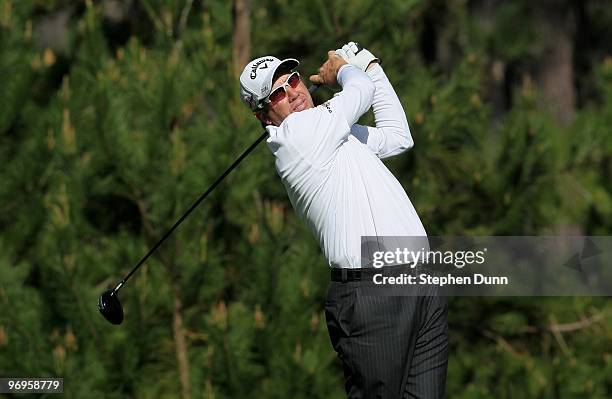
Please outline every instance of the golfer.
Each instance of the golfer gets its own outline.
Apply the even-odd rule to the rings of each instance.
[[[420,296],[382,296],[364,295],[359,284],[372,269],[361,268],[361,236],[427,236],[424,228],[411,202],[399,182],[380,160],[411,149],[413,142],[402,106],[376,57],[352,42],[337,50],[328,52],[328,59],[310,79],[315,84],[343,88],[332,99],[316,107],[298,71],[299,62],[292,58],[281,60],[272,56],[257,58],[247,65],[240,77],[241,97],[269,132],[267,143],[275,158],[275,164],[293,206],[317,239],[331,269],[331,280],[325,305],[327,324],[332,344],[343,364],[347,398],[440,398],[444,396],[448,352],[447,309],[445,298],[436,295]],[[371,106],[376,120],[374,127],[355,124]]]

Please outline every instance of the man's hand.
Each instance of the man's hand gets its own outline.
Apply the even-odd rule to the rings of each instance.
[[[330,87],[338,86],[337,77],[337,72],[341,66],[348,63],[334,51],[328,51],[328,59],[318,70],[318,74],[310,76],[310,81],[315,84],[320,85],[326,85]]]
[[[369,51],[358,44],[354,42],[349,42],[341,48],[336,50],[336,54],[342,57],[348,63],[357,67],[363,71],[366,71],[371,64],[375,62],[380,64],[380,59],[376,57]]]

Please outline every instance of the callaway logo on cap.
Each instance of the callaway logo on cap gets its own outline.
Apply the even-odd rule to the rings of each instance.
[[[263,101],[270,93],[273,83],[272,79],[278,68],[282,66],[287,68],[288,70],[292,70],[300,64],[296,59],[290,58],[282,60],[272,56],[264,56],[251,61],[244,69],[240,77],[240,94],[241,98],[253,111],[263,108]]]
[[[267,62],[271,62],[275,60],[274,59],[267,57],[265,58],[258,60],[260,61],[254,62],[251,66],[251,72],[250,77],[252,80],[256,79],[257,75],[257,70],[258,68],[263,70],[268,68],[268,66]]]

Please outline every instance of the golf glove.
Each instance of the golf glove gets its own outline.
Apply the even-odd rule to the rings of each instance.
[[[340,56],[348,63],[355,66],[364,71],[366,70],[370,63],[375,61],[379,63],[381,62],[379,58],[375,57],[371,52],[366,49],[362,47],[357,43],[353,42],[349,42],[341,48],[336,50],[336,54]]]

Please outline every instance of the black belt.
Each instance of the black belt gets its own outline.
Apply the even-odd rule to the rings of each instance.
[[[352,282],[365,280],[372,277],[374,274],[381,273],[386,274],[395,272],[414,271],[414,269],[409,265],[398,265],[394,266],[388,266],[381,268],[331,268],[331,281],[336,282]]]

